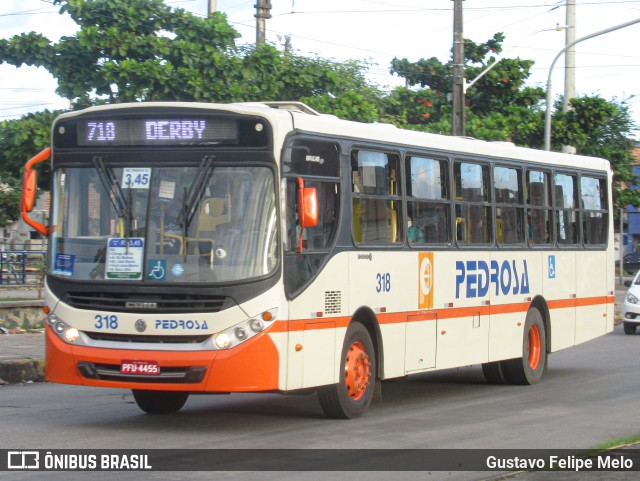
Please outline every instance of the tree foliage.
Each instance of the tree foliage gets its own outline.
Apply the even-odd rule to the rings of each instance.
[[[544,90],[538,87],[524,87],[534,62],[529,60],[502,58],[496,56],[502,52],[503,33],[497,33],[485,43],[478,44],[465,39],[465,79],[475,79],[482,75],[465,93],[467,135],[484,140],[510,140],[522,146],[535,146],[542,140],[540,104],[545,95]],[[420,86],[420,89],[397,89],[391,95],[393,101],[388,105],[387,112],[390,118],[406,122],[405,127],[433,132],[450,132],[451,104],[448,93],[452,91],[452,58],[445,63],[436,58],[421,59],[416,62],[395,58],[391,65],[391,72],[405,79],[408,87]],[[484,69],[491,65],[495,66],[483,74]]]
[[[610,161],[614,175],[613,192],[617,207],[624,207],[630,204],[640,207],[640,191],[626,188],[630,185],[636,185],[638,180],[633,172],[633,166],[634,160],[632,155],[633,141],[628,137],[634,126],[630,115],[629,108],[624,102],[608,101],[598,96],[592,97],[580,97],[570,100],[571,108],[564,114],[561,110],[561,102],[556,103],[556,114],[554,120],[552,132],[552,144],[558,147],[564,144],[574,146],[578,154],[604,158]]]
[[[239,35],[228,23],[224,14],[218,12],[207,18],[198,17],[181,9],[171,9],[161,0],[53,0],[80,26],[77,35],[62,37],[56,44],[37,32],[25,33],[0,42],[0,61],[19,66],[24,64],[44,67],[58,80],[58,95],[70,99],[78,108],[101,102],[173,101],[229,102],[283,99],[290,100],[332,95],[337,99],[367,87],[363,72],[365,64],[354,62],[343,64],[316,57],[303,57],[279,51],[271,45],[237,47],[235,42]],[[347,98],[344,106],[337,100],[330,103],[347,114],[364,121],[372,120],[371,107],[365,98]],[[354,106],[353,101],[360,101],[364,104]]]
[[[19,207],[21,199],[21,186],[18,180],[7,175],[3,175],[0,179],[0,226],[4,226],[19,219],[20,213]]]

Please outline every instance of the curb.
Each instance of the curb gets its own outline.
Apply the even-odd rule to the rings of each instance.
[[[32,382],[40,382],[44,381],[45,363],[44,359],[35,360],[29,359],[23,359],[25,360],[7,361],[0,361],[0,385],[5,384],[16,384]]]

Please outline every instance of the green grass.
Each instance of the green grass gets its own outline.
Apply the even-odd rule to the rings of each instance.
[[[625,445],[632,444],[640,442],[640,434],[630,436],[621,438],[615,438],[602,444],[596,446],[592,449],[599,450],[606,450]]]

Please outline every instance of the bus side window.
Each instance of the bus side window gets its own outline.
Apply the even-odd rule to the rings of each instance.
[[[575,175],[560,174],[558,172],[555,176],[555,201],[557,232],[557,240],[559,244],[568,245],[575,245],[578,241],[578,222],[577,179]]]
[[[492,219],[490,201],[489,169],[487,165],[468,162],[455,162],[454,167],[454,182],[456,205],[456,232],[457,239],[460,243],[479,244],[488,244],[492,242]]]
[[[549,245],[552,241],[552,217],[551,184],[549,172],[530,170],[526,173],[527,233],[527,239],[530,245]]]
[[[604,179],[582,176],[580,180],[580,193],[583,212],[583,241],[585,245],[591,245],[604,244],[606,240],[608,213],[606,209],[606,183]]]
[[[353,236],[357,243],[385,245],[399,243],[401,238],[399,224],[401,217],[401,202],[398,179],[399,173],[399,156],[395,154],[371,151],[360,150],[352,152],[351,159],[352,198],[353,220]]]
[[[419,155],[407,156],[405,161],[407,202],[407,234],[409,245],[441,244],[449,242],[450,220],[449,190],[448,181],[448,168],[447,161]]]

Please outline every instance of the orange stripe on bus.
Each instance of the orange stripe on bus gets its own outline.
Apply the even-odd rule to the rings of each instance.
[[[433,321],[437,319],[448,319],[468,317],[475,315],[497,315],[519,313],[526,313],[530,306],[530,302],[519,302],[521,303],[481,305],[439,309],[432,309],[424,311],[404,311],[393,313],[378,313],[377,317],[380,324],[393,324],[413,322]],[[549,310],[612,304],[614,303],[614,296],[599,296],[595,297],[547,300]],[[299,319],[288,321],[279,321],[271,328],[270,332],[288,332],[308,330],[304,324],[313,324],[318,319]],[[351,320],[350,316],[341,316],[339,317],[327,317],[323,319],[330,319],[334,322],[336,327],[346,328]],[[320,323],[311,330],[333,328],[332,324],[324,323]]]

